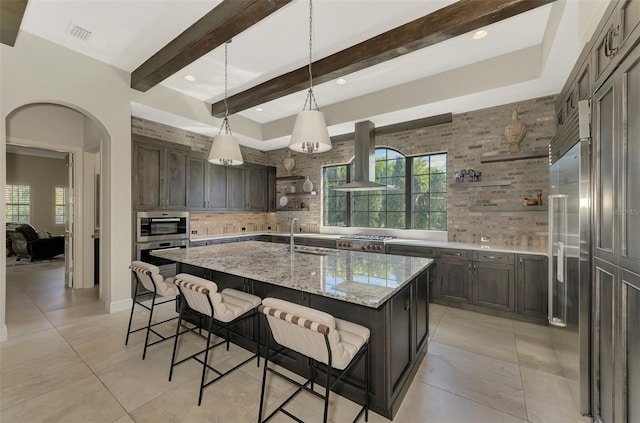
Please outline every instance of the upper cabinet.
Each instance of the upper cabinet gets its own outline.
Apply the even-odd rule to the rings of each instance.
[[[133,148],[133,208],[138,209],[187,209],[188,149],[180,149],[180,146],[171,147],[154,142],[136,141]]]
[[[598,88],[609,76],[633,48],[640,38],[640,0],[618,0],[607,10],[608,18],[600,25],[598,34],[594,40],[592,52],[592,64],[595,84],[594,88]]]
[[[177,209],[199,211],[275,211],[275,168],[247,163],[241,166],[220,166],[209,163],[205,154],[193,152],[187,147],[135,135],[133,139],[133,169],[132,173],[133,193],[133,208],[139,210],[168,209]]]

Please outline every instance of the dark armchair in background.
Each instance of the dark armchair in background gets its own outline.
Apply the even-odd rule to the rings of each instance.
[[[30,258],[31,261],[48,259],[64,253],[64,236],[51,236],[44,238],[39,238],[38,234],[34,227],[29,224],[11,222],[7,222],[6,227],[6,232],[11,241],[11,248],[16,255],[18,260],[21,258]]]

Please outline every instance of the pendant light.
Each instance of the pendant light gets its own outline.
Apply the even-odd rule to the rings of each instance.
[[[299,152],[308,153],[318,153],[325,152],[331,149],[332,145],[329,136],[325,119],[323,113],[319,111],[317,103],[313,92],[312,73],[311,67],[312,63],[312,31],[313,25],[312,0],[309,0],[309,88],[303,110],[297,115],[289,145],[289,149]],[[307,110],[307,103],[309,107]]]
[[[228,120],[228,114],[229,114],[227,102],[228,92],[228,45],[232,40],[226,42],[224,47],[225,51],[224,97],[225,113],[219,133],[214,139],[212,145],[209,156],[208,161],[214,164],[226,166],[233,165],[243,165],[243,159],[238,142],[232,134]]]

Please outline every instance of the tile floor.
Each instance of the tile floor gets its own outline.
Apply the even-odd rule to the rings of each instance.
[[[141,360],[143,333],[133,334],[128,346],[123,345],[129,312],[106,314],[95,290],[70,290],[64,286],[63,268],[57,262],[7,268],[7,325],[10,339],[0,345],[0,422],[208,422],[243,423],[256,421],[262,371],[251,361],[236,372],[205,390],[202,408],[196,405],[200,366],[191,361],[176,368],[172,382],[167,381],[172,342],[165,342],[149,348],[145,362]],[[565,379],[561,374],[546,327],[435,305],[431,305],[429,350],[394,422],[586,422],[577,414]],[[304,393],[290,404],[289,409],[308,422],[321,421],[321,401]],[[334,395],[330,411],[331,421],[338,423],[351,420],[357,409],[354,403]],[[231,351],[216,349],[211,361],[223,368],[246,357],[247,352],[233,345]],[[290,387],[281,380],[269,380],[268,406],[289,393]],[[181,353],[186,354],[202,341],[191,335],[181,346]],[[369,422],[389,422],[371,412]],[[271,421],[280,422],[291,421],[280,414]],[[168,309],[158,315],[160,320],[173,312]],[[144,313],[136,313],[137,322],[143,322]]]

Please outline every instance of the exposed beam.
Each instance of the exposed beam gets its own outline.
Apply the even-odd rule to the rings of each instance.
[[[131,74],[131,87],[144,92],[173,74],[237,35],[292,1],[293,0],[224,0],[217,6],[142,64]]]
[[[452,122],[452,113],[448,113],[407,121],[375,128],[374,130],[375,136],[379,136],[411,130],[419,129],[423,128]],[[353,132],[330,137],[332,142],[333,143],[354,140],[355,132]]]
[[[315,85],[326,82],[435,44],[478,29],[552,2],[553,0],[462,0],[427,15],[393,29],[317,61],[312,64]],[[290,94],[304,90],[308,87],[308,67],[304,66],[255,86],[228,98],[229,113],[233,114]],[[225,111],[224,100],[211,104],[212,115],[222,117]]]
[[[28,0],[2,0],[0,3],[0,43],[13,47],[15,44],[22,20],[27,6]]]

